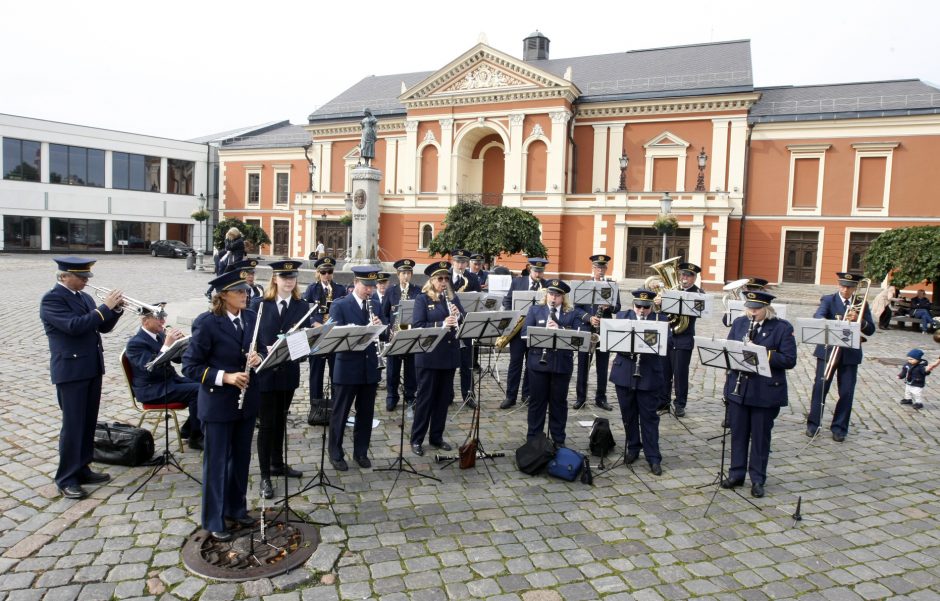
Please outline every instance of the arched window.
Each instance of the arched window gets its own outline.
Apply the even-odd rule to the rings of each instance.
[[[424,250],[428,248],[433,238],[433,226],[430,224],[422,224],[420,232],[420,249]]]

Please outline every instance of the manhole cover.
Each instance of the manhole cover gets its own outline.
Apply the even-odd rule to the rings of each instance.
[[[207,531],[200,529],[188,538],[182,549],[183,562],[188,569],[197,575],[222,581],[244,581],[273,577],[303,565],[318,547],[320,540],[317,528],[300,520],[285,522],[282,517],[277,515],[277,510],[271,509],[265,513],[267,518],[263,537],[261,532],[259,520],[252,528],[233,529],[234,538],[227,542],[215,541]],[[259,518],[258,511],[251,513],[252,517]],[[275,522],[269,521],[277,517]]]

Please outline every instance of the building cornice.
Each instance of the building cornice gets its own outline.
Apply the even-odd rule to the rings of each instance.
[[[362,127],[359,121],[345,121],[333,123],[312,125],[305,126],[305,129],[314,137],[344,136],[351,135],[358,138],[360,136]],[[377,132],[396,132],[403,133],[405,130],[405,119],[396,119],[392,120],[379,121],[376,126]]]
[[[748,111],[761,96],[757,93],[679,98],[670,98],[638,101],[595,103],[580,105],[576,105],[576,118],[585,119],[605,117],[626,117],[640,115],[675,114],[705,112],[737,112]]]

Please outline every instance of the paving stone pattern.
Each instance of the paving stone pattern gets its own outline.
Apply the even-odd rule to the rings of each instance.
[[[0,265],[8,299],[0,313],[0,456],[0,599],[305,599],[522,599],[527,601],[594,599],[823,599],[940,598],[940,545],[937,448],[940,380],[928,383],[926,407],[920,413],[897,403],[904,389],[895,376],[907,350],[920,345],[933,360],[940,351],[929,337],[910,331],[880,331],[865,344],[867,359],[861,367],[850,436],[842,445],[823,435],[807,449],[803,423],[815,370],[810,347],[801,344],[798,366],[789,374],[790,402],[776,422],[766,497],[752,504],[712,485],[720,464],[723,374],[693,361],[688,415],[681,422],[665,416],[660,426],[664,476],[652,477],[643,461],[595,477],[595,487],[518,473],[511,457],[525,436],[525,410],[502,412],[496,408],[502,396],[493,379],[485,379],[481,437],[487,449],[507,456],[469,470],[442,467],[426,457],[406,456],[418,470],[441,477],[440,483],[403,473],[387,501],[396,474],[356,468],[342,474],[326,469],[331,480],[345,489],[328,493],[340,519],[337,524],[319,487],[295,500],[293,507],[330,526],[323,529],[324,545],[305,567],[276,578],[237,584],[211,582],[187,572],[178,553],[184,538],[198,527],[200,488],[178,472],[162,472],[133,497],[128,496],[150,469],[107,466],[114,479],[80,503],[59,498],[53,482],[60,414],[48,375],[48,346],[38,318],[39,297],[53,285],[54,264],[48,255],[4,255]],[[119,287],[139,301],[170,301],[171,321],[198,306],[209,275],[185,271],[183,261],[134,256],[101,258],[93,284]],[[119,351],[139,324],[130,314],[104,340],[108,370],[103,386],[102,419],[136,422],[117,361]],[[320,456],[320,430],[306,425],[307,389],[298,391],[290,422],[289,462],[312,476]],[[398,415],[387,415],[381,390],[371,452],[375,467],[385,466],[398,454]],[[618,411],[608,414],[589,406],[568,416],[569,447],[587,450],[588,428],[577,424],[599,413],[610,416],[621,445],[623,432]],[[785,285],[779,291],[793,318],[811,315],[819,295],[831,289]],[[470,427],[470,411],[451,411],[446,440],[459,445]],[[176,455],[188,472],[200,477],[201,455],[191,451]],[[698,322],[700,334],[722,336],[727,331],[715,317]],[[258,505],[258,472],[252,467],[251,504]],[[800,496],[804,521],[790,519]],[[504,378],[506,360],[495,363]]]

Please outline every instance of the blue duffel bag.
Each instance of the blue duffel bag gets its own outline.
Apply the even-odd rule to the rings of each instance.
[[[579,453],[563,446],[557,450],[554,458],[549,462],[547,470],[550,475],[570,482],[575,480],[582,471],[584,463],[583,456]]]

